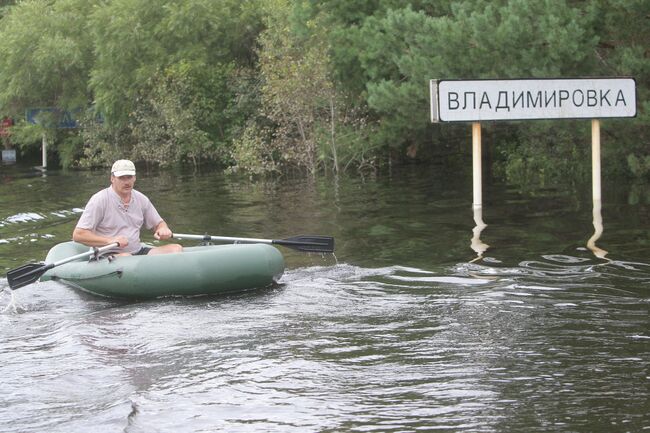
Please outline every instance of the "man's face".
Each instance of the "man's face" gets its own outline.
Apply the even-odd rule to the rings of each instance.
[[[118,176],[111,175],[111,183],[114,190],[119,194],[129,194],[133,188],[137,176],[128,175],[122,176],[116,177]]]

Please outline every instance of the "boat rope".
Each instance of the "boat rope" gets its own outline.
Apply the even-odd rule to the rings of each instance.
[[[113,271],[109,273],[105,274],[98,275],[86,277],[78,277],[74,278],[66,277],[64,278],[56,276],[53,276],[52,279],[56,281],[56,280],[77,281],[83,281],[97,279],[107,277],[114,275],[116,275],[121,278],[123,271],[122,269],[118,269],[120,270]]]

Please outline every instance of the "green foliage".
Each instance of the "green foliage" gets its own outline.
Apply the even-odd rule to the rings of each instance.
[[[525,188],[542,186],[543,187],[561,184],[571,184],[590,175],[591,166],[589,162],[591,157],[589,123],[582,121],[546,121],[528,123],[526,141],[522,140],[519,130],[505,130],[498,125],[491,129],[485,138],[491,142],[499,143],[500,157],[495,166],[495,172],[503,176],[510,182]],[[553,134],[548,132],[553,127]]]
[[[132,145],[131,138],[131,133],[130,128],[98,122],[94,113],[89,113],[81,118],[81,122],[80,134],[83,142],[82,155],[78,162],[78,166],[85,167],[109,166],[113,161],[124,158],[129,157]]]
[[[270,173],[279,171],[279,165],[277,160],[279,156],[279,152],[274,149],[271,144],[271,131],[267,128],[263,129],[256,123],[252,122],[234,143],[231,155],[236,164],[229,168],[230,172],[242,171],[257,175]]]
[[[201,158],[210,156],[211,141],[206,131],[199,128],[198,123],[205,115],[200,109],[201,101],[196,101],[196,95],[192,88],[194,84],[191,74],[191,65],[178,65],[178,67],[170,68],[163,77],[153,77],[149,87],[139,98],[135,110],[131,115],[132,138],[135,142],[132,155],[133,159],[150,161],[165,166],[186,159],[190,160],[196,165]]]
[[[56,122],[35,127],[18,122],[13,139],[23,150],[36,149],[45,133],[63,165],[104,165],[125,156],[163,164],[216,162],[255,172],[297,169],[311,173],[326,170],[373,169],[386,160],[396,161],[440,155],[450,146],[449,137],[466,137],[467,125],[431,125],[428,120],[430,79],[607,76],[634,76],[638,90],[638,118],[603,123],[604,172],[646,178],[650,119],[650,3],[646,0],[592,0],[580,2],[562,0],[259,0],[26,0],[0,3],[0,114],[21,118],[29,107],[52,107],[80,111],[80,129],[73,131],[56,130]],[[494,140],[487,148],[498,172],[515,182],[550,182],[567,175],[588,176],[590,165],[584,154],[589,133],[581,122],[495,123]],[[104,115],[100,124],[87,108]]]
[[[39,125],[34,125],[21,120],[13,126],[11,132],[11,141],[13,145],[23,150],[26,150],[37,145],[40,147],[44,134],[49,141],[53,138],[51,134],[54,130],[46,128]]]
[[[633,175],[639,178],[646,178],[650,180],[650,155],[645,155],[640,157],[633,154],[629,154],[627,159],[628,165]]]
[[[82,155],[83,143],[83,138],[77,134],[69,133],[59,140],[57,147],[60,162],[63,168],[68,168],[76,165],[79,159]]]
[[[94,90],[98,107],[112,122],[125,121],[132,110],[136,99],[143,89],[148,87],[150,79],[178,63],[201,64],[208,68],[232,64],[250,67],[255,60],[254,43],[262,24],[259,14],[260,0],[243,2],[236,0],[186,0],[182,2],[167,0],[117,0],[106,4],[94,12],[90,18],[95,43],[96,61],[91,75],[90,86]]]
[[[260,139],[269,141],[267,147],[274,156],[271,167],[275,170],[278,166],[298,168],[312,174],[324,169],[340,172],[351,167],[364,168],[372,158],[375,148],[375,140],[368,140],[367,117],[364,110],[358,108],[347,92],[337,89],[332,77],[331,48],[326,27],[327,17],[323,15],[309,16],[313,11],[308,2],[277,0],[269,10],[268,28],[260,35],[260,75],[263,79],[261,121],[270,123],[272,133],[268,136],[268,126],[257,130],[266,134]]]
[[[88,76],[93,63],[93,41],[87,37],[87,16],[99,2],[82,0],[59,0],[55,2],[42,0],[22,1],[6,9],[7,13],[0,22],[0,38],[4,41],[0,48],[0,106],[4,107],[3,111],[20,120],[28,108],[54,107],[65,110],[74,110],[88,105],[92,98],[88,90]],[[48,142],[48,149],[58,151],[62,166],[73,165],[82,151],[79,135],[69,131],[57,129],[58,119],[53,115],[41,113],[38,126],[19,122],[13,129],[13,141],[24,150],[40,147],[44,135]]]
[[[0,20],[5,15],[10,8],[10,6],[14,5],[15,4],[15,0],[3,0],[1,1],[0,2]]]
[[[263,115],[276,124],[273,147],[280,151],[284,162],[306,169],[313,174],[318,168],[317,147],[315,132],[317,123],[325,118],[328,108],[336,97],[332,83],[328,78],[327,50],[326,41],[317,33],[318,29],[314,28],[313,36],[302,39],[293,38],[287,18],[290,11],[288,3],[277,2],[279,7],[274,12],[275,16],[269,20],[269,28],[261,35],[260,72],[264,80],[262,91]]]
[[[260,1],[216,0],[190,0],[179,2],[168,0],[118,0],[111,2],[76,0],[29,0],[10,6],[0,25],[0,35],[5,43],[0,48],[0,104],[5,114],[21,117],[27,107],[52,107],[71,109],[88,107],[92,100],[94,108],[103,114],[105,123],[83,122],[78,134],[84,140],[69,140],[66,132],[56,131],[55,123],[51,124],[54,148],[58,147],[64,163],[73,162],[83,165],[106,164],[117,155],[131,155],[166,164],[184,160],[217,159],[228,153],[223,148],[228,147],[259,103],[254,86],[255,41],[262,28]]]
[[[27,107],[45,107],[74,108],[86,105],[89,100],[87,89],[87,76],[92,65],[93,53],[92,41],[87,36],[87,15],[97,2],[90,0],[59,0],[55,2],[43,0],[27,0],[9,8],[7,13],[0,21],[0,38],[3,42],[0,46],[0,105],[7,112],[17,117],[23,114]]]
[[[643,0],[601,0],[593,4],[593,15],[597,33],[601,36],[596,52],[603,69],[610,75],[633,76],[637,82],[638,118],[624,122],[613,122],[611,134],[607,141],[615,144],[612,154],[617,172],[640,178],[647,178],[648,174],[644,167],[644,162],[650,154],[649,146],[650,138],[650,28],[647,21],[650,16],[650,2]]]
[[[338,69],[334,74],[345,88],[355,92],[364,99],[377,126],[376,138],[384,142],[386,147],[400,152],[434,138],[433,146],[444,147],[448,143],[435,140],[437,128],[427,124],[428,102],[427,83],[430,78],[484,78],[563,77],[604,75],[633,75],[639,86],[640,114],[636,120],[621,124],[606,138],[624,145],[609,153],[611,171],[619,172],[630,149],[640,154],[648,142],[648,98],[650,58],[648,51],[650,36],[646,18],[650,13],[650,3],[642,0],[609,0],[584,2],[508,0],[466,0],[454,2],[414,2],[408,5],[398,2],[351,2],[360,6],[352,12],[336,1],[320,3],[319,10],[333,10],[330,38],[333,42],[333,63]],[[554,123],[532,123],[497,124],[515,145],[498,142],[488,148],[512,181],[528,182],[532,177],[544,181],[567,174],[578,175],[589,170],[576,170],[574,165],[585,166],[585,162],[569,164],[563,159],[572,155],[589,134]],[[560,137],[551,144],[539,148],[541,135]],[[358,12],[367,10],[366,17],[360,17]],[[364,9],[370,3],[375,5],[371,10]]]
[[[390,146],[402,149],[411,144],[424,142],[431,128],[427,123],[428,97],[426,90],[430,78],[500,78],[530,76],[536,77],[569,75],[573,76],[588,68],[589,61],[584,55],[595,47],[595,37],[581,30],[584,26],[581,14],[561,1],[533,2],[512,0],[495,2],[467,1],[455,4],[450,15],[434,17],[407,7],[389,11],[383,16],[369,17],[359,29],[356,39],[359,50],[359,60],[368,78],[366,85],[368,106],[381,118],[382,133]]]
[[[357,114],[352,114],[349,119],[345,119],[340,123],[335,125],[334,137],[332,137],[332,129],[330,124],[320,124],[316,131],[316,139],[319,144],[319,159],[326,167],[338,165],[333,171],[346,172],[355,169],[360,172],[375,171],[380,165],[382,146],[377,137],[376,128],[366,123],[367,118]],[[334,139],[336,146],[330,145]]]

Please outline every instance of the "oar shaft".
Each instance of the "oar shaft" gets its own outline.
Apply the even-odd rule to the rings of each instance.
[[[174,233],[172,237],[174,238],[206,241],[233,242],[258,243],[263,243],[272,244],[273,240],[268,239],[250,238],[228,237],[220,236],[202,235],[184,234],[180,234]]]
[[[200,240],[206,242],[213,241],[222,242],[245,243],[259,243],[277,245],[283,246],[300,251],[306,252],[329,253],[334,253],[334,238],[326,236],[310,236],[308,235],[298,236],[286,239],[274,240],[269,239],[249,238],[231,237],[204,235],[180,234],[175,233],[172,237],[174,238]]]

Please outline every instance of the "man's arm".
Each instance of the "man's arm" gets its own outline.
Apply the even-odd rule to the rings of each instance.
[[[113,237],[113,238],[98,235],[90,230],[76,227],[73,232],[73,240],[75,241],[91,247],[97,247],[107,245],[118,241],[120,248],[125,248],[128,244],[128,239],[124,236]]]

